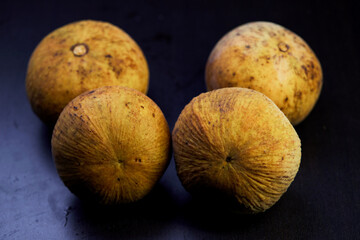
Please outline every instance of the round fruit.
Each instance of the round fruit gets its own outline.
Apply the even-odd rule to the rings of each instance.
[[[149,74],[147,62],[141,50],[134,40],[125,32],[112,24],[98,21],[87,20],[72,23],[57,29],[45,37],[39,44],[34,51],[29,61],[26,79],[26,88],[29,100],[34,111],[45,123],[54,124],[62,110],[73,98],[86,91],[104,86],[115,85],[119,85],[133,88],[146,94],[148,88]]]
[[[237,87],[250,88],[261,92],[270,98],[284,113],[287,116],[291,123],[295,125],[301,122],[310,112],[313,108],[321,92],[323,76],[320,63],[314,53],[303,39],[292,32],[279,25],[268,22],[252,22],[238,27],[228,33],[216,44],[209,57],[206,67],[206,72],[205,77],[208,90],[229,87]]]
[[[140,92],[129,88],[117,86],[109,86],[90,91],[82,94],[70,102],[63,110],[54,128],[52,139],[52,151],[58,173],[65,185],[76,195],[81,199],[90,200],[104,204],[112,204],[132,202],[141,199],[150,191],[163,174],[168,164],[170,156],[171,137],[166,119],[157,105],[149,98]]]
[[[242,88],[224,88],[202,94],[195,98],[184,108],[175,125],[173,132],[173,147],[177,173],[183,185],[189,192],[197,194],[220,193],[224,196],[234,199],[249,212],[255,213],[264,211],[276,203],[292,182],[298,170],[301,157],[301,146],[299,138],[293,127],[286,117],[273,102],[264,95],[256,91]]]

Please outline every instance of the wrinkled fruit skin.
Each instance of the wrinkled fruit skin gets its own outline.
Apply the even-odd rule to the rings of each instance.
[[[173,132],[173,149],[177,172],[184,187],[190,192],[196,194],[209,189],[234,198],[249,212],[255,213],[264,211],[276,203],[292,182],[299,168],[301,156],[301,145],[299,137],[291,124],[286,117],[271,100],[264,95],[253,90],[241,88],[224,88],[202,94],[195,98],[184,108],[175,125]]]
[[[238,27],[228,33],[216,44],[209,57],[206,67],[205,77],[208,90],[229,87],[240,87],[253,89],[262,93],[274,101],[277,106],[283,111],[293,125],[300,123],[310,113],[318,99],[322,88],[322,82],[323,76],[320,62],[305,41],[292,32],[279,25],[268,22],[252,22]]]
[[[134,40],[125,32],[112,24],[104,22],[88,20],[84,20],[66,25],[53,31],[40,42],[32,54],[28,66],[26,81],[26,88],[29,99],[34,112],[46,123],[50,125],[55,124],[56,120],[67,103],[77,96],[86,91],[104,86],[119,85],[136,89],[146,94],[148,88],[149,76],[148,66],[145,58],[141,50]]]
[[[75,98],[63,110],[54,128],[52,139],[52,151],[58,173],[64,183],[75,195],[84,200],[98,202],[102,204],[115,204],[133,202],[143,198],[154,186],[163,174],[168,164],[171,153],[171,137],[167,122],[159,107],[147,96],[133,89],[117,86],[101,88],[87,92]]]

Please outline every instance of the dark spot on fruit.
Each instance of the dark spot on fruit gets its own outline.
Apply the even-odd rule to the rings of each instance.
[[[281,160],[284,160],[284,156],[283,156]]]
[[[304,71],[307,76],[308,73],[307,68],[303,65],[301,67]]]
[[[152,115],[155,119],[155,113],[154,113]]]
[[[144,109],[144,106],[141,105],[141,108]]]
[[[295,94],[295,97],[299,99],[303,98],[302,97],[302,92],[301,91],[297,91]]]
[[[120,181],[120,178],[117,178],[117,181]]]
[[[273,32],[269,32],[269,34],[271,37],[275,37],[276,35],[277,34]]]
[[[95,92],[95,90],[91,90],[93,91],[88,92],[88,94],[91,94]]]
[[[250,82],[254,80],[254,77],[252,76],[250,76],[249,80]]]
[[[314,68],[314,64],[315,63],[311,62],[310,63],[311,68]]]
[[[236,34],[236,36],[240,36],[241,35],[238,31]]]
[[[62,55],[62,52],[58,51],[53,54],[54,57]]]
[[[125,105],[128,109],[129,108],[130,102],[126,102],[128,103],[125,103]]]
[[[226,157],[226,162],[228,162],[232,161],[232,158],[229,156]]]
[[[288,100],[288,97],[287,96],[284,100],[285,104]]]
[[[188,141],[185,141],[185,144],[188,145],[189,144]]]
[[[235,76],[236,74],[236,72],[234,72],[233,71],[232,76]]]
[[[251,45],[249,45],[244,46],[248,49],[252,48],[249,46]]]
[[[113,57],[109,54],[105,55],[106,58],[111,58]]]
[[[210,120],[209,122],[208,120],[208,124],[211,124]]]
[[[78,107],[74,106],[74,108],[73,106],[74,110],[78,110]]]

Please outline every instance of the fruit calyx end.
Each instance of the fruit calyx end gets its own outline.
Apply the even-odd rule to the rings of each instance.
[[[74,44],[70,49],[76,58],[77,57],[81,57],[85,55],[89,52],[89,48],[87,44],[83,43],[76,43],[78,44]]]

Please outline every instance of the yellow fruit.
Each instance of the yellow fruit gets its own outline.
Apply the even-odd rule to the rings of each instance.
[[[134,40],[127,33],[110,23],[88,20],[68,24],[55,30],[45,37],[39,44],[34,51],[29,61],[26,79],[26,88],[29,100],[34,111],[44,122],[50,125],[55,123],[59,115],[68,102],[83,92],[103,86],[115,85],[119,85],[133,88],[146,94],[148,88],[149,74],[148,66],[145,58],[141,50]]]
[[[255,213],[264,211],[276,203],[292,182],[299,168],[301,156],[301,145],[299,137],[291,124],[286,117],[272,101],[264,95],[256,91],[243,88],[224,88],[201,94],[195,98],[184,108],[175,125],[172,136],[175,161],[178,175],[184,187],[190,192],[196,194],[204,194],[210,192],[215,192],[228,197],[234,199],[249,212]],[[212,197],[208,201],[212,201]]]
[[[237,87],[250,88],[261,92],[270,98],[284,113],[287,116],[291,123],[295,125],[301,122],[310,112],[313,108],[321,92],[323,75],[320,63],[314,53],[303,39],[292,32],[279,25],[268,22],[252,22],[238,27],[228,33],[216,44],[209,57],[206,67],[206,72],[205,77],[208,90],[229,87]]]
[[[126,87],[113,86],[111,87],[104,87],[84,93],[72,100],[63,110],[54,128],[52,139],[52,151],[58,173],[65,185],[76,195],[81,199],[95,201],[104,204],[114,204],[132,202],[143,198],[154,186],[164,172],[168,164],[171,152],[171,138],[167,122],[159,107],[149,98],[140,92]]]

